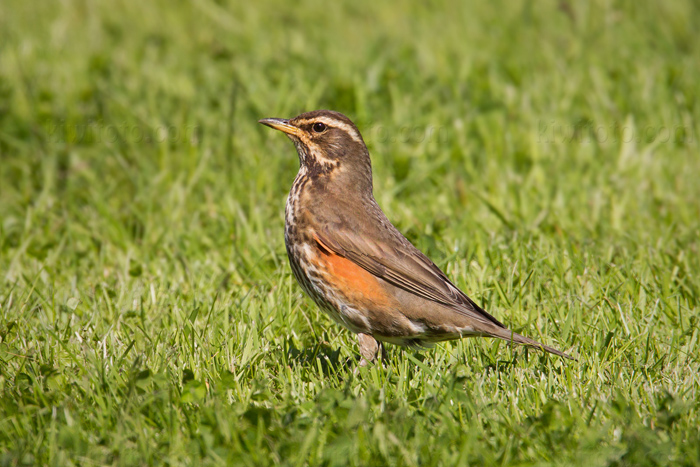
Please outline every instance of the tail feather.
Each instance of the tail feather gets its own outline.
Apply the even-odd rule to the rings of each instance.
[[[543,350],[558,356],[568,359],[576,361],[576,359],[565,353],[527,337],[521,335],[504,328],[495,333],[491,333],[492,336],[506,341],[524,345]]]

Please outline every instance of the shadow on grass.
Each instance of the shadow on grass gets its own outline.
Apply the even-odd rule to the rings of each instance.
[[[301,349],[296,348],[290,341],[288,346],[287,355],[287,360],[291,365],[310,366],[320,366],[322,373],[326,376],[332,375],[337,375],[339,370],[346,367],[358,364],[358,359],[352,358],[341,359],[340,354],[340,349],[334,349],[323,342],[319,342],[315,346]]]

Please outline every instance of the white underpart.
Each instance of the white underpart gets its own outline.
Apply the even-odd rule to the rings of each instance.
[[[408,321],[411,331],[414,335],[422,335],[426,333],[427,331],[427,327],[422,323],[418,321],[414,321],[409,319]]]
[[[343,303],[340,307],[340,314],[342,319],[343,317],[344,324],[347,328],[356,333],[360,332],[367,333],[371,333],[372,328],[371,324],[365,315],[353,307],[349,306]],[[362,321],[363,325],[363,329],[359,329],[352,323],[358,319],[358,318]],[[350,319],[348,320],[344,319],[347,317]]]

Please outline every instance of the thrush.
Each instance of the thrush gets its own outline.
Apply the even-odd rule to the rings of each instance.
[[[300,169],[294,181],[286,204],[285,221],[285,244],[293,274],[304,291],[336,322],[358,335],[362,366],[374,361],[383,350],[383,342],[418,348],[428,347],[437,342],[474,336],[493,337],[543,350],[567,358],[572,358],[563,352],[512,331],[483,309],[452,283],[439,267],[407,240],[390,222],[375,200],[370,156],[361,134],[351,120],[341,113],[318,109],[290,119],[268,118],[258,122],[285,133],[295,145],[300,160]]]

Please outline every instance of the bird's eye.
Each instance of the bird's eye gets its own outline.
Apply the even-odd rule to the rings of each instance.
[[[319,133],[320,133],[326,130],[326,128],[327,128],[325,124],[321,122],[317,122],[313,124],[312,128],[314,132]]]

